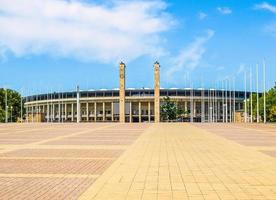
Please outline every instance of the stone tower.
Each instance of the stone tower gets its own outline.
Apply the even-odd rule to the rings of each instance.
[[[155,123],[159,123],[160,121],[160,64],[156,61],[154,64],[154,110],[155,116],[154,114],[155,118],[154,116],[155,120]]]
[[[123,123],[125,122],[125,65],[122,61],[119,66],[120,69],[119,70],[120,77],[119,78],[119,94],[120,98],[119,103],[119,112],[120,122]]]

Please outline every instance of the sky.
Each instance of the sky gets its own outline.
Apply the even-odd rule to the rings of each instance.
[[[104,88],[109,89],[118,88],[118,66],[121,60],[126,64],[126,87],[131,88],[153,88],[153,65],[155,61],[159,61],[161,68],[161,88],[224,88],[227,84],[229,89],[244,90],[246,77],[246,89],[250,90],[250,70],[252,75],[252,89],[256,92],[256,69],[258,64],[259,78],[259,90],[263,91],[263,63],[266,67],[266,89],[274,86],[276,79],[276,0],[263,1],[259,0],[191,0],[187,1],[179,0],[122,0],[118,1],[112,0],[0,0],[0,87],[8,87],[19,91],[26,95],[57,91],[73,91],[78,84],[82,90]]]

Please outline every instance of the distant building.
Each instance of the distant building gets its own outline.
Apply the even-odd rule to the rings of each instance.
[[[126,88],[125,79],[125,64],[121,62],[119,68],[119,89],[106,90],[108,89],[82,91],[78,89],[71,92],[62,92],[46,94],[40,94],[26,97],[24,105],[26,109],[27,115],[26,119],[30,122],[40,121],[45,122],[135,122],[160,122],[160,106],[164,97],[169,96],[171,100],[176,102],[177,106],[181,107],[186,113],[183,118],[184,121],[195,122],[230,122],[235,120],[236,112],[243,110],[244,100],[250,96],[249,92],[246,93],[242,91],[230,91],[210,89],[192,88],[180,88],[160,89],[160,66],[158,62],[154,63],[154,89],[147,88],[137,89]]]

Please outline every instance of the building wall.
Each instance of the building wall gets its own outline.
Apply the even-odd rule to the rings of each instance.
[[[228,120],[235,121],[235,111],[242,109],[243,103],[243,99],[238,98],[234,100],[229,98],[227,102],[222,97],[213,98],[194,96],[190,97],[170,96],[171,100],[176,102],[178,106],[182,107],[184,110],[190,113],[183,116],[183,121],[206,122],[220,122]],[[77,122],[77,98],[70,98],[66,99],[62,99],[55,99],[45,100],[29,101],[25,103],[25,107],[27,110],[27,116],[33,113],[40,113],[45,116],[41,121],[48,122]],[[91,98],[87,97],[80,97],[80,122],[116,122],[120,121],[119,97],[95,97]],[[154,96],[133,96],[125,98],[125,122],[155,122],[155,100]],[[160,104],[162,104],[163,97],[160,97]],[[235,100],[235,110],[233,105]],[[27,121],[31,121],[30,116]],[[231,110],[230,107],[230,101],[231,103]]]

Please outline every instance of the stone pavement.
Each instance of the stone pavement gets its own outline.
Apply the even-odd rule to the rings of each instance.
[[[141,134],[148,125],[143,124],[129,126],[126,124],[108,124],[102,123],[100,124],[16,124],[0,125],[0,199],[71,199],[76,199],[119,157]]]
[[[129,199],[221,199],[276,199],[276,125],[236,124],[189,124],[185,123],[161,124],[114,124],[100,123],[98,124],[32,124],[0,125],[0,199],[100,199],[104,200]]]
[[[206,131],[205,127],[217,129],[216,125],[212,124],[200,125],[203,127],[198,129],[195,125],[187,124],[162,124],[158,125],[153,125],[138,139],[134,145],[130,148],[106,171],[97,180],[90,188],[83,193],[80,199],[110,199],[114,200],[119,199],[177,199],[181,200],[186,199],[208,199],[212,200],[219,199],[276,199],[276,159],[257,151]],[[235,131],[235,125],[230,126],[221,124],[219,128],[225,127],[220,131],[230,130]],[[259,132],[260,136],[267,130]],[[243,129],[241,125],[238,129]],[[275,131],[275,126],[271,129]]]

